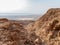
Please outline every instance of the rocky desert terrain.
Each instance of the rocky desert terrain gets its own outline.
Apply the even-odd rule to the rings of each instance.
[[[60,45],[60,8],[52,8],[50,9],[40,18],[33,23],[32,24],[28,24],[26,28],[28,31],[30,35],[34,33],[36,33],[34,34],[39,37],[35,38],[35,40],[33,41],[35,44],[36,45]],[[30,36],[33,38],[35,37]],[[30,39],[31,39],[31,38],[30,37]]]
[[[14,21],[16,20],[12,21],[14,20],[9,20],[5,18],[0,19],[0,45],[60,45],[60,8],[52,8],[50,9],[41,17],[35,21]],[[25,22],[25,23],[24,24],[24,22]]]

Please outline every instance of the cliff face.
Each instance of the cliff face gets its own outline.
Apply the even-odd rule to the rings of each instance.
[[[29,30],[30,28],[30,33],[33,32],[39,37],[39,39],[37,38],[36,37],[35,42],[37,39],[37,42],[39,42],[38,40],[40,39],[40,42],[41,44],[40,45],[56,45],[60,45],[60,8],[58,8],[52,9],[54,8],[50,9],[45,13],[47,14],[45,14],[39,19],[32,24],[31,24],[29,28],[26,29]],[[39,43],[36,43],[38,45],[40,44]],[[28,24],[28,26],[29,26],[29,25]],[[33,25],[33,26],[32,27],[32,25]]]

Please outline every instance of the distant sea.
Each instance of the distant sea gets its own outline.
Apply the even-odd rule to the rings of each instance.
[[[29,14],[25,15],[27,14],[23,15],[19,14],[20,15],[16,14],[0,14],[0,18],[6,18],[12,20],[18,20],[20,18],[28,18],[26,19],[30,18],[34,18],[35,21],[37,19],[42,16],[40,15],[31,15]]]

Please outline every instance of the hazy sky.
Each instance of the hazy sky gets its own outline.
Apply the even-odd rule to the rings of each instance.
[[[48,10],[50,8],[60,8],[60,0],[0,0],[0,13],[24,13],[37,14],[42,14]]]

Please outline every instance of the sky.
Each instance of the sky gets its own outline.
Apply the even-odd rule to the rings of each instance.
[[[60,8],[60,0],[0,0],[0,13],[5,13],[3,14],[7,13],[11,13],[24,14],[33,14],[40,15],[45,13],[48,9],[53,8]]]

